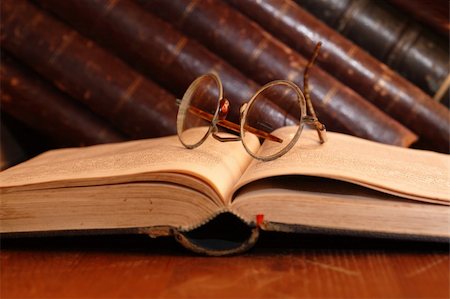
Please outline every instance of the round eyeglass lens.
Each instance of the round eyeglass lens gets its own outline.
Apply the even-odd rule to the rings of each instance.
[[[207,138],[211,128],[211,123],[217,116],[219,99],[222,97],[222,87],[220,81],[215,75],[207,74],[196,79],[188,88],[184,95],[179,108],[177,119],[177,129],[180,140],[186,147],[193,148],[198,146]]]
[[[262,87],[249,102],[241,124],[242,139],[247,150],[253,157],[263,160],[272,160],[284,154],[294,145],[298,138],[302,129],[301,119],[306,114],[305,100],[301,91],[295,84],[287,81],[277,81],[268,84]],[[246,141],[253,137],[248,136],[251,135],[257,137],[262,145],[258,151],[253,152],[250,146],[246,146]],[[282,105],[285,109],[280,108]]]

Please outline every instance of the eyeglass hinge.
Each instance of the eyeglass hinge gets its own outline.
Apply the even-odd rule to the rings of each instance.
[[[319,121],[318,120],[316,117],[315,117],[307,115],[308,116],[304,116],[302,119],[302,121],[303,121],[307,124],[313,124]]]

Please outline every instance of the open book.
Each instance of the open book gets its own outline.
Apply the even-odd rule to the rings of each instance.
[[[133,232],[159,236],[174,235],[182,244],[195,251],[218,255],[245,250],[255,243],[260,230],[356,234],[438,240],[448,240],[450,236],[450,161],[448,155],[385,145],[329,131],[327,143],[319,144],[315,131],[304,130],[298,143],[284,156],[269,163],[251,159],[240,142],[221,143],[210,137],[201,147],[191,150],[183,147],[176,136],[46,152],[28,161],[0,173],[1,202],[0,231],[4,236],[12,234]],[[282,128],[284,134],[294,134],[294,128]],[[253,146],[260,147],[256,139]],[[264,145],[258,150],[265,151]]]

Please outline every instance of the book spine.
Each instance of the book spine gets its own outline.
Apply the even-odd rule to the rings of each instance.
[[[306,56],[311,56],[316,42],[323,41],[323,45],[317,62],[324,69],[357,92],[365,98],[412,130],[422,138],[435,146],[437,150],[447,151],[450,143],[450,111],[435,101],[416,86],[347,39],[320,21],[290,0],[266,0],[262,2],[247,0],[226,0],[276,36],[280,38],[293,48]]]
[[[3,110],[12,116],[45,136],[47,136],[60,146],[79,146],[122,141],[126,138],[108,124],[90,111],[59,91],[48,83],[39,78],[37,75],[15,61],[10,57],[5,57],[5,53],[1,53],[3,54],[0,70],[1,87],[0,94],[0,102]]]
[[[417,24],[382,1],[356,0],[295,0],[302,6],[340,32],[351,40],[388,65],[432,96],[436,95],[442,87],[448,90],[449,63],[448,54],[448,46],[436,35]],[[449,101],[443,96],[447,93],[440,93],[441,97],[435,100]]]
[[[54,83],[58,88],[84,103],[97,113],[110,121],[133,138],[152,137],[174,134],[176,130],[176,114],[177,108],[175,98],[170,94],[132,69],[116,57],[38,8],[34,5],[24,0],[16,1],[1,1],[1,21],[2,32],[0,40],[4,48],[37,71],[41,75]]]
[[[175,93],[180,98],[191,82],[201,75],[215,71],[220,77],[223,84],[225,97],[230,100],[231,109],[227,118],[239,124],[240,118],[240,105],[249,100],[260,86],[198,43],[188,38],[175,29],[168,23],[149,13],[136,3],[129,1],[77,0],[60,1],[56,0],[38,0],[40,4],[60,17],[85,34],[99,41],[103,46],[113,50],[122,58]],[[265,113],[270,113],[273,118],[283,124],[286,119],[286,112],[272,103],[267,103],[258,108]]]
[[[146,8],[158,14],[164,19],[173,21],[180,30],[201,41],[211,49],[225,58],[252,78],[262,84],[275,79],[288,79],[303,87],[303,71],[307,63],[306,59],[276,39],[258,25],[224,3],[217,1],[202,1],[176,0],[174,1],[140,1]],[[413,133],[385,114],[372,104],[364,100],[356,93],[333,78],[318,67],[312,67],[310,76],[312,99],[320,117],[327,126],[333,130],[335,125],[343,127],[353,135],[386,143],[404,146],[408,146],[417,138]]]
[[[390,0],[388,1],[400,8],[418,20],[430,26],[439,32],[443,35],[448,39],[450,32],[450,22],[449,17],[450,13],[450,9],[448,0],[422,0],[418,1],[402,0]]]

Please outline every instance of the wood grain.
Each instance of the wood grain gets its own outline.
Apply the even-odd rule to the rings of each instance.
[[[65,237],[18,239],[3,239],[0,259],[1,273],[1,298],[209,298],[307,298],[448,298],[450,294],[449,287],[449,265],[448,244],[426,243],[330,236],[306,235],[264,234],[254,250],[242,255],[220,258],[198,256],[184,250],[171,239],[151,239],[145,236],[111,236]]]

